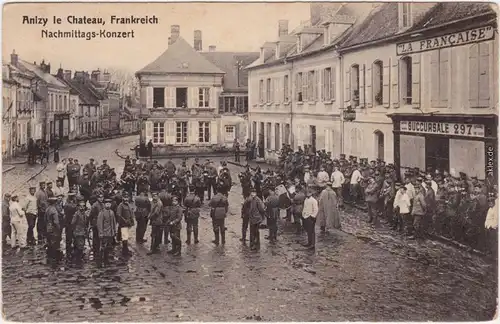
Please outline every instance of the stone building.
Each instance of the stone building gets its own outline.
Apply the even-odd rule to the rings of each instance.
[[[216,53],[214,47],[207,53],[202,52],[201,31],[195,31],[194,38],[195,48],[180,36],[180,27],[173,24],[167,50],[155,60],[136,73],[140,86],[141,115],[145,118],[141,130],[141,139],[147,142],[152,141],[155,148],[155,154],[164,154],[174,149],[199,151],[204,150],[212,150],[219,146],[223,146],[237,136],[241,124],[244,124],[246,87],[245,82],[237,83],[243,76],[228,70],[236,70],[241,65],[253,59],[247,57],[249,53]],[[221,98],[228,98],[226,111],[225,100],[220,104]]]

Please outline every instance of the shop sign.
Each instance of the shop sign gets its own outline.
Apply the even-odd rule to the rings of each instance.
[[[433,134],[444,135],[456,136],[475,137],[485,137],[485,126],[481,124],[470,124],[458,123],[438,122],[413,121],[400,121],[400,131],[404,132],[417,133]]]
[[[403,55],[427,51],[450,47],[463,45],[481,41],[486,41],[494,38],[494,27],[490,26],[485,26],[483,27],[477,28],[460,32],[434,37],[427,39],[416,41],[397,44],[397,55]]]
[[[355,120],[356,118],[356,111],[350,106],[348,106],[343,112],[343,117],[344,121],[348,121],[350,122]]]

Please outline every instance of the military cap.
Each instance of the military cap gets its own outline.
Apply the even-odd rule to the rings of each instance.
[[[46,182],[45,181],[41,181],[40,183],[39,181],[39,185],[46,184]]]
[[[77,203],[80,205],[81,205],[85,206],[86,204],[87,203],[83,200],[81,200]]]
[[[11,199],[15,199],[19,197],[18,196],[17,194],[13,194],[11,197],[10,195]]]
[[[397,182],[396,181],[395,186],[401,186],[403,185],[399,182]]]
[[[476,183],[474,186],[474,187],[479,188],[480,188],[481,190],[482,186],[480,183]]]
[[[32,186],[28,188],[30,189],[28,190],[32,190],[32,189],[36,190],[36,187]]]
[[[68,194],[68,197],[72,197],[76,196],[76,193],[74,192],[68,192],[67,196]]]
[[[474,180],[478,180],[478,177],[476,176],[472,176],[471,179]]]
[[[103,160],[102,162],[105,163],[107,163],[107,160]]]
[[[53,196],[51,197],[49,197],[48,200],[50,202],[56,202],[58,198]]]
[[[355,156],[351,155],[350,154],[349,159],[353,159],[354,157]]]
[[[386,165],[388,166],[386,167],[391,167],[391,168],[395,166],[391,163],[390,163]]]
[[[384,161],[380,158],[377,158],[376,161],[378,162],[382,162]]]
[[[344,154],[340,154],[340,158],[345,158],[346,155]]]
[[[11,194],[10,193],[6,193],[5,192],[4,197],[9,198],[11,197]]]
[[[370,163],[376,163],[378,161],[375,160],[371,160]]]
[[[52,184],[54,183],[50,181],[45,183],[48,184],[46,185]]]
[[[108,198],[107,198],[103,201],[106,203],[111,203],[112,201],[112,199]]]
[[[93,162],[94,160],[95,162],[94,158],[90,158],[89,160]]]
[[[467,175],[463,172],[459,172],[460,179],[461,178],[466,178]]]

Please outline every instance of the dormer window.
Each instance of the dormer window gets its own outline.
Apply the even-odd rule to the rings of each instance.
[[[406,28],[410,27],[412,23],[411,20],[411,3],[407,2],[403,3],[399,3],[399,22],[400,28]]]

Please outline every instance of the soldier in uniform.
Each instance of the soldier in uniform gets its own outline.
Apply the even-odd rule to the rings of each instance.
[[[57,200],[59,200],[55,197],[50,197],[48,200],[48,206],[45,213],[46,226],[47,230],[47,256],[49,260],[57,262],[61,259],[60,245],[61,235],[61,226],[59,213],[56,208]]]
[[[194,195],[194,187],[190,185],[190,191],[187,195],[184,201],[185,211],[185,220],[187,228],[186,227],[187,238],[186,242],[188,245],[191,244],[191,233],[195,234],[194,235],[194,242],[195,244],[199,243],[198,236],[198,222],[200,214],[201,201],[198,196]]]
[[[296,230],[296,234],[301,234],[303,230],[302,220],[302,212],[306,196],[302,186],[298,184],[295,188],[295,194],[293,198],[292,199],[292,213]]]
[[[97,225],[97,219],[100,213],[105,207],[104,198],[104,194],[99,194],[95,203],[91,207],[89,216],[89,220],[92,231],[93,243],[92,247],[95,256],[99,250],[101,245],[100,242],[100,238]],[[111,199],[106,199],[109,200],[109,208],[111,208]],[[113,215],[114,218],[114,212]]]
[[[204,197],[205,186],[204,183],[203,168],[199,163],[199,162],[198,158],[195,158],[195,162],[192,166],[191,168],[193,180],[193,184],[195,188],[195,193],[200,199],[201,203],[203,203]]]
[[[260,247],[260,235],[259,231],[260,225],[263,220],[265,216],[265,206],[261,199],[257,195],[257,190],[252,189],[250,197],[245,200],[243,208],[244,213],[249,217],[250,227],[250,248],[253,250],[258,250]]]
[[[443,180],[439,180],[437,184],[438,184],[438,189],[435,196],[436,204],[436,210],[434,214],[433,225],[434,230],[437,235],[444,235],[444,224],[447,223],[446,216],[446,205],[447,193],[445,188],[445,184]]]
[[[148,192],[149,190],[149,180],[147,176],[144,172],[141,172],[137,178],[137,192]]]
[[[66,225],[69,220],[69,225],[65,228],[71,227],[72,239],[70,243],[66,238],[66,249],[68,252],[68,242],[70,245],[70,250],[72,246],[73,248],[72,255],[76,262],[81,262],[84,256],[84,252],[85,240],[87,235],[88,219],[85,201],[82,200],[78,202],[78,206],[76,211],[71,219],[66,218]],[[65,231],[68,232],[68,230]]]
[[[135,204],[136,208],[135,213],[135,217],[137,222],[136,233],[136,242],[140,244],[144,243],[148,240],[143,239],[147,228],[148,219],[151,209],[151,203],[144,190],[139,196],[135,198]]]
[[[217,175],[217,170],[213,164],[212,161],[208,160],[208,162],[206,166],[205,167],[206,176],[205,177],[205,181],[207,192],[207,196],[209,201],[210,200],[212,196],[212,189],[214,194],[218,193],[217,192],[217,184],[216,180],[218,173]]]
[[[275,243],[277,240],[277,234],[278,228],[277,219],[278,221],[280,211],[279,206],[279,200],[274,190],[270,190],[269,195],[266,199],[265,204],[266,208],[267,220],[267,224],[269,231],[269,239],[271,243]]]
[[[172,205],[169,209],[169,218],[168,225],[170,229],[170,235],[172,239],[172,249],[166,252],[175,256],[181,256],[181,236],[182,220],[183,212],[182,208],[179,204],[179,201],[177,197],[173,197],[172,201]]]
[[[250,192],[252,185],[252,176],[251,174],[249,165],[246,165],[246,167],[245,171],[239,174],[240,183],[242,188],[242,194],[244,199],[246,199],[249,195],[250,197]]]
[[[231,189],[232,185],[232,181],[230,173],[228,168],[227,167],[223,167],[219,176],[219,179],[217,187],[223,194],[227,195]]]
[[[113,240],[116,234],[116,220],[115,213],[111,209],[111,204],[112,200],[108,198],[109,199],[104,200],[104,207],[99,213],[97,217],[96,223],[97,233],[97,237],[99,237],[100,249],[99,258],[105,265],[109,264],[109,260],[110,254],[112,250]],[[94,235],[94,241],[97,239]]]
[[[151,227],[151,249],[148,255],[155,254],[159,252],[159,246],[161,243],[163,231],[163,227],[162,210],[163,206],[161,201],[159,198],[158,194],[155,193],[152,195],[151,210],[148,217],[150,221]]]
[[[134,214],[132,207],[129,203],[129,196],[124,192],[122,196],[122,201],[117,208],[116,213],[116,220],[119,225],[121,234],[122,244],[122,255],[126,256],[130,256],[132,254],[128,247],[129,232],[130,228],[134,226],[134,218],[133,214]]]
[[[211,200],[209,204],[211,208],[211,215],[215,240],[212,242],[218,246],[220,242],[223,246],[225,243],[225,221],[226,215],[228,211],[228,202],[227,197],[220,192],[218,192]]]
[[[73,239],[73,229],[72,222],[74,215],[77,211],[77,206],[75,201],[76,193],[70,192],[67,199],[66,203],[64,206],[64,220],[63,224],[65,231],[66,251],[66,255],[67,259],[70,259],[72,255]]]

